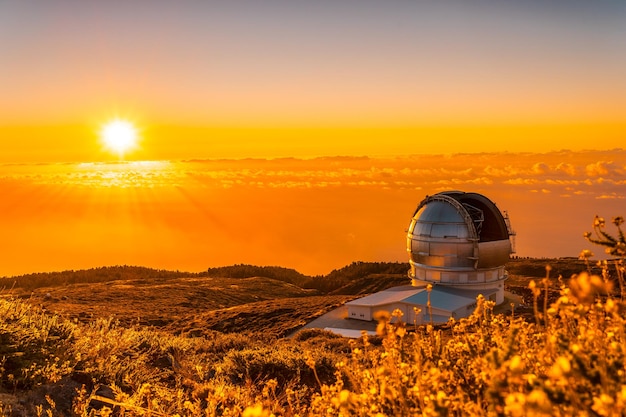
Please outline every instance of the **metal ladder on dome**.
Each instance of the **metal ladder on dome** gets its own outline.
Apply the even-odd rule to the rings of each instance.
[[[509,237],[509,240],[511,244],[511,251],[512,253],[516,253],[516,242],[515,237],[516,239],[516,233],[512,228],[509,216],[507,211],[503,211],[503,216],[507,229]]]

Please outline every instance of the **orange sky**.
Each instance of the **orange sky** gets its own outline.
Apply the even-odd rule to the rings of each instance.
[[[403,234],[414,207],[427,194],[448,189],[482,192],[511,213],[521,256],[575,256],[585,243],[578,239],[596,212],[608,217],[620,214],[624,200],[626,113],[626,10],[625,2],[572,0],[509,2],[383,2],[347,0],[328,2],[243,1],[239,2],[153,1],[100,2],[5,0],[0,5],[0,228],[9,238],[0,242],[0,275],[121,263],[190,270],[235,263],[278,264],[320,274],[355,260],[406,260]],[[114,118],[126,118],[139,128],[139,146],[119,161],[119,155],[106,151],[97,135],[103,124]]]

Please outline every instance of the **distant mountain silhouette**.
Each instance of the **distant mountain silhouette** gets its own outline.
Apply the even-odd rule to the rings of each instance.
[[[357,295],[374,292],[396,285],[401,285],[410,283],[405,277],[409,268],[408,263],[392,262],[367,262],[357,261],[341,268],[336,269],[325,275],[311,276],[303,274],[294,269],[277,266],[259,266],[244,264],[209,268],[205,271],[197,273],[164,270],[138,266],[112,266],[78,270],[34,273],[11,277],[0,278],[0,289],[20,288],[26,290],[75,284],[99,283],[120,280],[164,280],[187,277],[205,277],[238,278],[265,277],[292,284],[305,289],[313,289],[325,294]],[[583,261],[573,258],[548,259],[536,258],[514,258],[507,265],[508,274],[532,277],[544,277],[546,273],[545,266],[549,264],[552,268],[550,273],[552,277],[562,276],[566,278],[587,268]],[[593,273],[600,273],[598,266],[592,265]]]

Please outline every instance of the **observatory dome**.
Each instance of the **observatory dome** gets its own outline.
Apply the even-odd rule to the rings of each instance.
[[[503,288],[502,283],[506,277],[504,266],[512,251],[511,232],[507,216],[502,214],[493,202],[481,194],[456,191],[446,191],[427,197],[420,203],[415,211],[407,233],[407,247],[411,269],[409,273],[414,285],[424,282],[475,289],[494,288]]]

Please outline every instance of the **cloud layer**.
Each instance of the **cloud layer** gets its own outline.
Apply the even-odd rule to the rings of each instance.
[[[403,233],[417,204],[425,195],[452,189],[483,193],[509,213],[517,234],[517,247],[519,256],[575,256],[587,244],[581,237],[596,213],[608,217],[622,214],[626,195],[626,150],[610,151],[531,153],[492,153],[445,155],[421,155],[392,158],[349,157],[179,161],[37,165],[0,165],[0,191],[2,195],[0,226],[12,238],[1,243],[0,249],[7,257],[0,275],[121,263],[191,270],[234,263],[278,264],[296,268],[308,273],[323,273],[355,260],[406,260]]]

